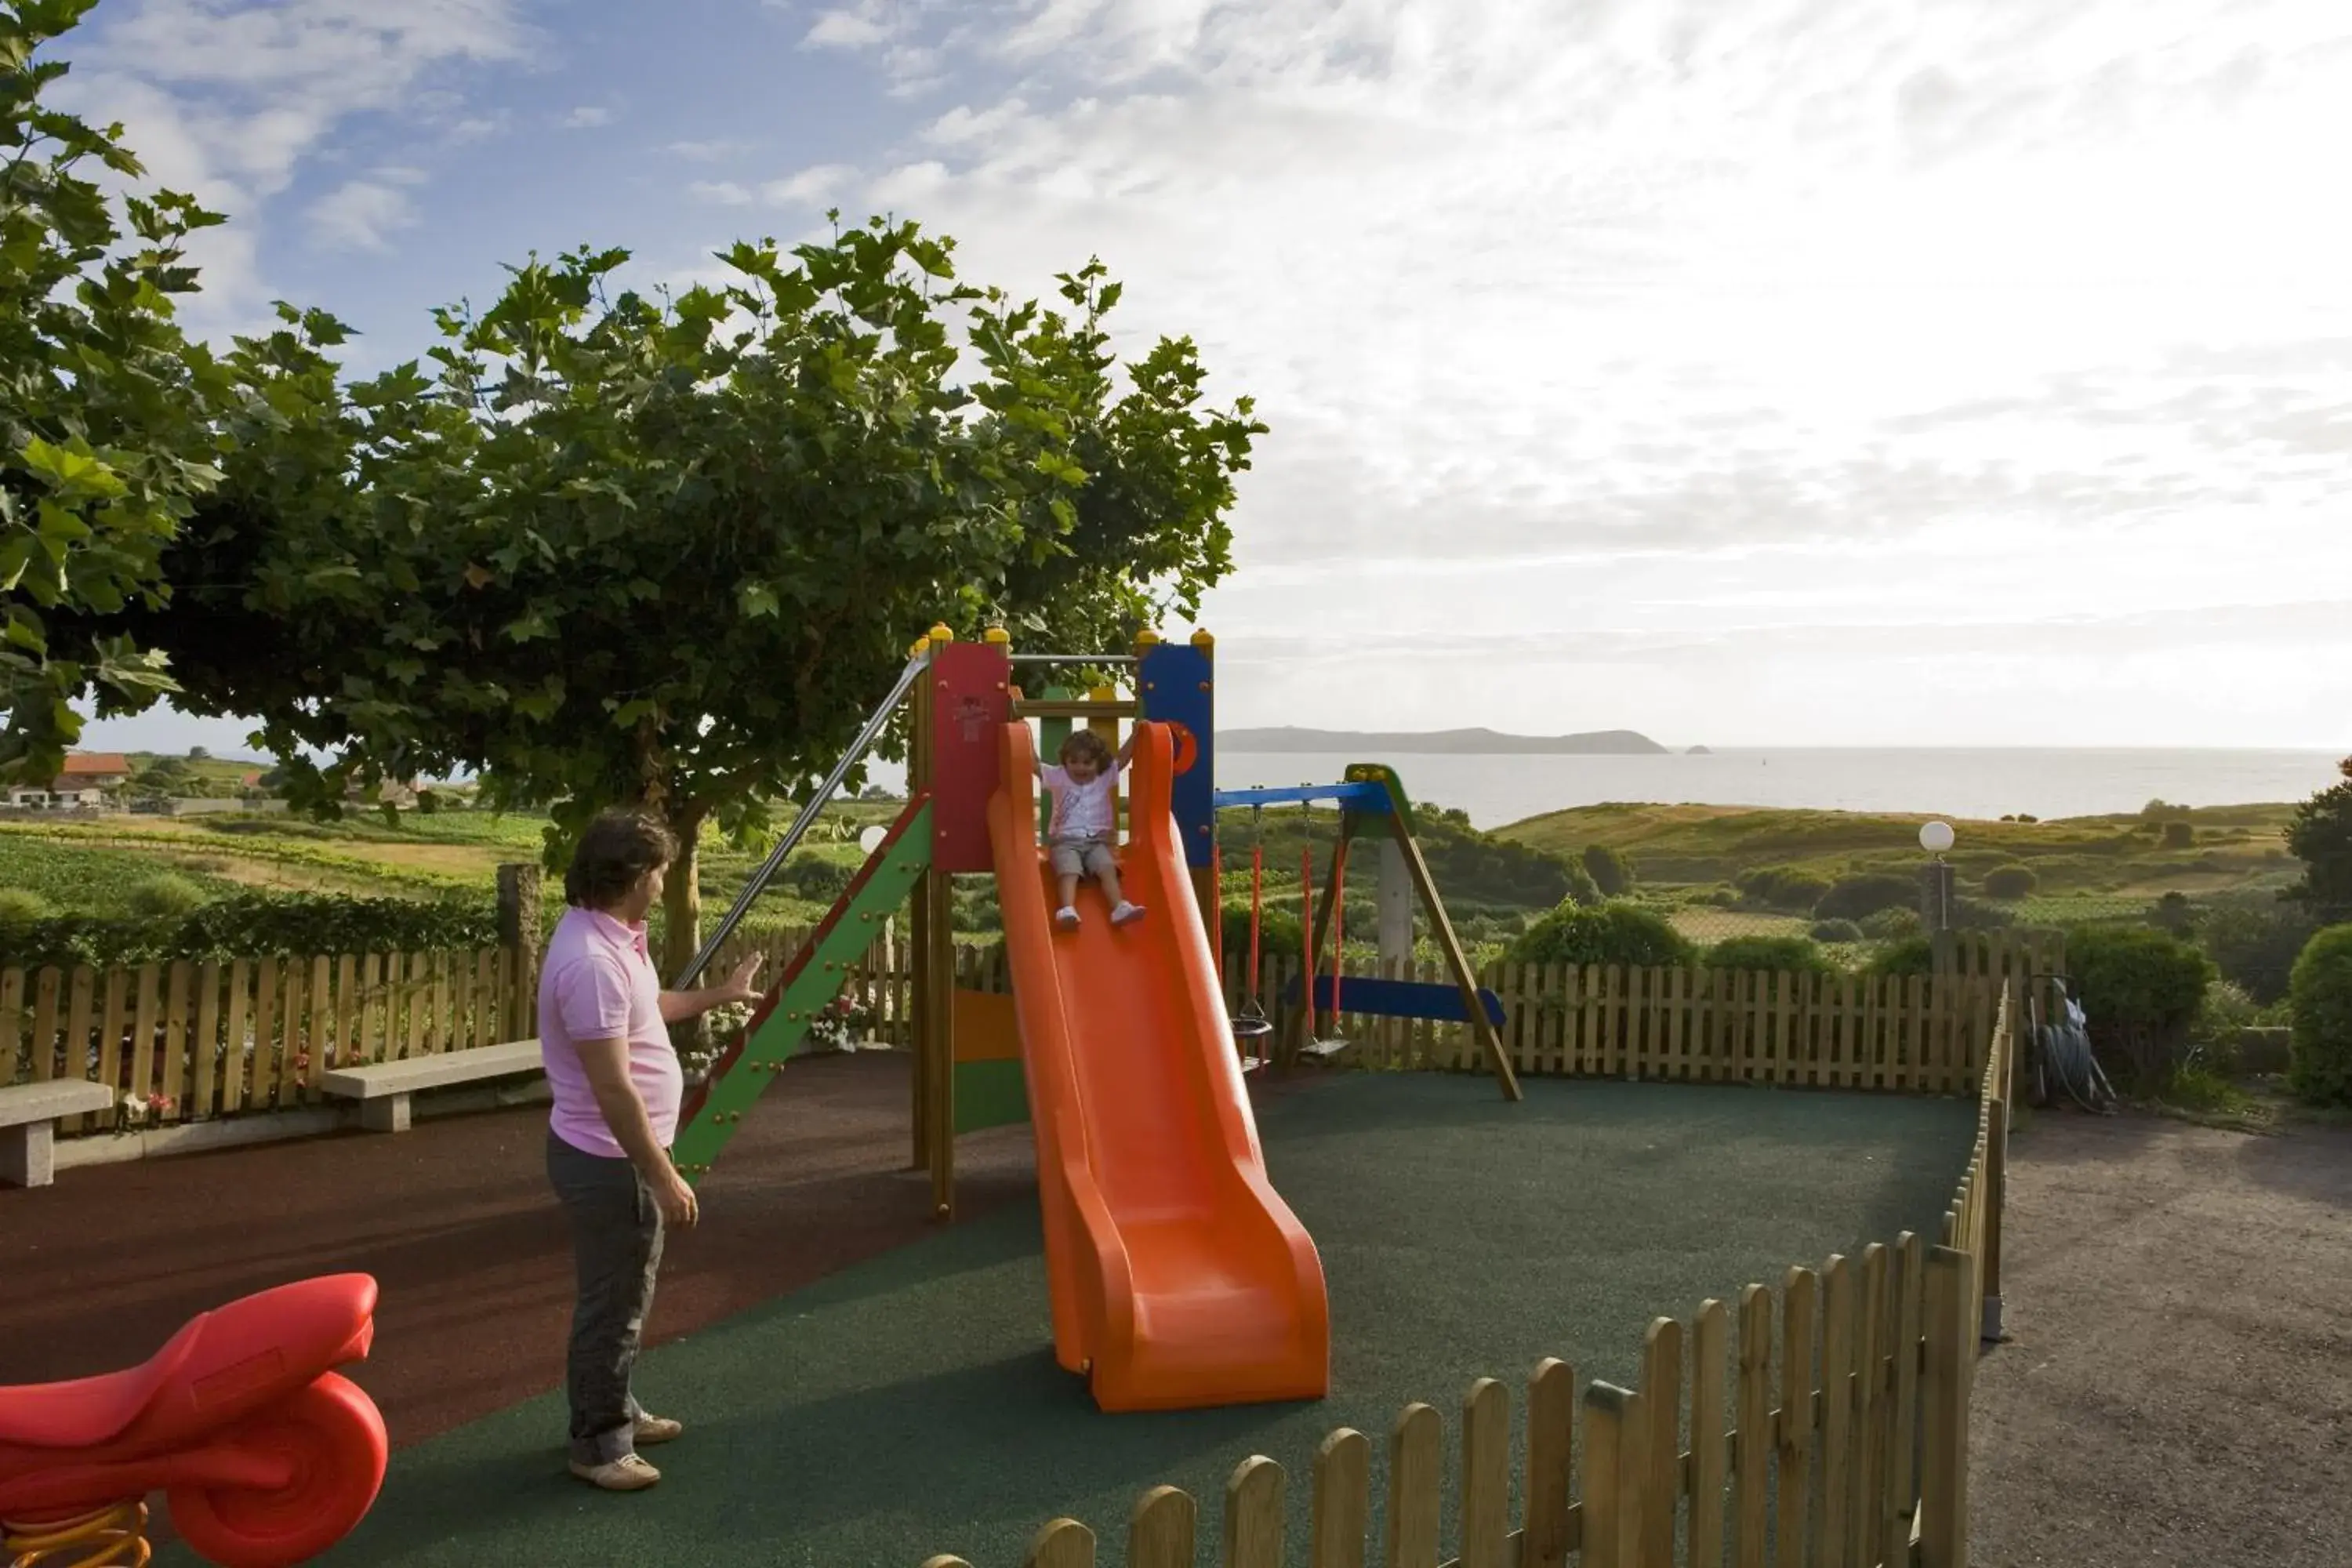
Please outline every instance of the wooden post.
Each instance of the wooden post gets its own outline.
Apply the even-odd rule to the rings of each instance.
[[[955,956],[952,926],[950,875],[930,865],[925,870],[919,896],[924,906],[928,948],[921,955],[921,993],[926,1001],[922,1030],[932,1194],[935,1218],[946,1222],[954,1218],[954,1047],[952,1031]]]
[[[928,894],[932,872],[927,872],[911,902],[908,939],[903,960],[908,979],[908,1037],[912,1054],[910,1121],[911,1130],[910,1170],[932,1168],[931,1054],[929,1030],[936,1008],[931,996],[931,901]],[[908,787],[910,800],[929,788],[931,781],[932,681],[928,672],[915,683],[908,714]],[[909,658],[924,656],[932,646],[929,637],[917,640]]]
[[[1922,868],[1921,915],[1924,931],[1932,937],[1949,931],[1951,907],[1954,895],[1954,868],[1947,862],[1937,858]]]
[[[1985,1170],[1986,1184],[1982,1200],[1987,1205],[1983,1225],[1982,1297],[1979,1337],[1983,1342],[1998,1342],[2003,1338],[2000,1270],[2008,1127],[2007,1101],[1995,1097],[1990,1102]]]
[[[1968,1568],[1968,1498],[1969,1403],[1976,1345],[1968,1327],[1974,1310],[1968,1298],[1972,1269],[1967,1254],[1939,1246],[1928,1254],[1925,1295],[1924,1446],[1918,1529],[1920,1568]]]
[[[1378,897],[1378,951],[1382,965],[1408,963],[1413,955],[1412,885],[1401,845],[1392,840],[1382,840],[1379,847]]]
[[[1387,816],[1394,841],[1427,910],[1434,939],[1463,1000],[1472,1037],[1476,1040],[1507,1100],[1517,1102],[1524,1097],[1515,1071],[1478,994],[1476,978],[1447,918],[1433,878],[1411,835],[1407,820],[1394,808]]]
[[[522,1039],[535,1033],[536,994],[541,936],[542,871],[537,864],[508,863],[497,867],[498,938],[499,945],[515,955],[509,1015],[502,1022],[505,1039]]]

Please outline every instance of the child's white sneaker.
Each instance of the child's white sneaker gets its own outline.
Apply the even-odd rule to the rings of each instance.
[[[1123,900],[1112,910],[1111,919],[1114,925],[1123,925],[1141,918],[1145,912],[1143,907],[1129,901]]]
[[[1056,911],[1055,918],[1056,925],[1065,930],[1075,930],[1080,923],[1079,914],[1074,907],[1065,906]]]

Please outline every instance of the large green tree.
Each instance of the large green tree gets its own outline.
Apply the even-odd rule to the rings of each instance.
[[[1103,324],[1119,292],[1097,263],[1061,279],[1062,310],[958,283],[948,241],[877,219],[786,254],[769,242],[728,252],[729,281],[662,300],[609,287],[625,253],[583,251],[515,268],[503,296],[483,311],[443,310],[433,373],[408,365],[332,395],[337,323],[287,310],[281,331],[240,342],[230,362],[249,392],[231,414],[227,481],[185,532],[168,566],[183,586],[168,613],[130,616],[132,628],[168,649],[192,710],[257,716],[292,796],[322,810],[385,780],[474,771],[492,804],[551,808],[551,858],[589,813],[616,802],[657,809],[690,847],[707,824],[742,831],[830,766],[903,663],[911,639],[941,619],[967,636],[1001,618],[1027,647],[1112,647],[1170,608],[1189,612],[1229,566],[1232,483],[1260,431],[1247,399],[1210,409],[1192,343],[1166,339],[1122,367]],[[670,879],[666,963],[681,964],[699,929],[692,864]]]
[[[2352,758],[2346,758],[2339,766],[2346,781],[2316,793],[2300,806],[2286,833],[2287,847],[2305,866],[2305,876],[2290,896],[2307,906],[2320,922],[2352,921]]]
[[[175,324],[174,301],[198,287],[183,248],[189,234],[222,220],[181,193],[138,194],[142,169],[116,125],[100,129],[41,102],[68,65],[35,55],[75,26],[95,0],[0,0],[0,776],[51,777],[83,726],[73,703],[94,696],[106,713],[142,709],[172,686],[160,656],[120,631],[53,643],[54,622],[162,603],[166,592],[161,556],[193,504],[218,480],[209,409],[226,387],[224,366]]]

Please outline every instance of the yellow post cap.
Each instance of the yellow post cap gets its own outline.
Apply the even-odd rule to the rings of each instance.
[[[924,656],[930,650],[931,643],[930,638],[927,636],[917,639],[910,645],[908,656],[911,658]]]
[[[1146,648],[1159,645],[1163,640],[1155,629],[1148,627],[1139,631],[1135,638],[1135,646],[1140,648]]]
[[[1196,629],[1190,638],[1191,645],[1205,652],[1213,650],[1215,639],[1212,634],[1205,629]]]
[[[994,646],[1008,646],[1010,641],[1009,631],[1000,624],[992,624],[984,630],[983,642]]]
[[[935,624],[928,635],[932,643],[936,645],[949,644],[954,641],[954,633],[944,623]]]

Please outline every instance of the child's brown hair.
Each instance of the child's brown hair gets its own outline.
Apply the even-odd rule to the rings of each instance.
[[[1059,761],[1066,768],[1074,761],[1081,759],[1090,762],[1097,773],[1108,768],[1114,758],[1112,750],[1101,737],[1090,729],[1074,729],[1062,743],[1058,754]]]

